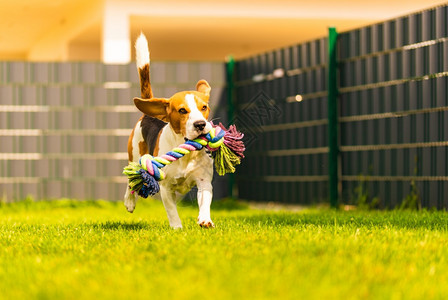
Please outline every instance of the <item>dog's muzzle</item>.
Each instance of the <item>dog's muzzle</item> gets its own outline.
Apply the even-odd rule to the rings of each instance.
[[[198,131],[202,132],[206,126],[206,122],[203,120],[198,120],[200,121],[195,121],[193,124],[193,125],[196,129]]]

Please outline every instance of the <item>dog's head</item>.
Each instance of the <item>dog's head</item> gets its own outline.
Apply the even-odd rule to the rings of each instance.
[[[209,105],[208,105],[211,87],[206,80],[200,80],[196,86],[196,91],[187,91],[176,93],[170,99],[160,98],[143,99],[141,98],[134,98],[134,102],[137,108],[146,115],[157,118],[163,121],[170,123],[175,132],[190,140],[198,137],[199,135],[208,133],[212,128],[211,124],[207,121],[210,111]]]

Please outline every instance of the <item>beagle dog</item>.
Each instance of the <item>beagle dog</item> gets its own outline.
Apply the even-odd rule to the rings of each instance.
[[[210,109],[208,104],[211,88],[206,80],[201,80],[197,83],[195,91],[185,91],[176,93],[170,99],[160,98],[154,98],[150,82],[150,60],[147,39],[142,33],[138,38],[135,45],[136,51],[136,61],[140,80],[141,98],[134,98],[134,104],[144,114],[137,122],[128,140],[128,154],[130,162],[138,162],[141,156],[148,154],[155,156],[164,154],[181,144],[187,139],[193,140],[200,135],[208,133],[212,127],[208,120]],[[199,208],[198,224],[202,227],[214,227],[210,214],[210,207],[212,200],[213,161],[211,157],[205,150],[191,152],[163,169],[167,178],[160,182],[160,196],[167,213],[170,226],[174,228],[182,228],[182,224],[178,214],[176,205],[181,196],[187,193],[192,187],[197,186],[198,190],[197,196]],[[138,195],[127,188],[124,198],[124,203],[128,211],[132,213],[135,208]]]

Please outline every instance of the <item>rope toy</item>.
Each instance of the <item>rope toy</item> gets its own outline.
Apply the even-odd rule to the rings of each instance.
[[[140,159],[138,163],[132,162],[124,168],[123,174],[128,176],[130,193],[138,193],[139,196],[146,198],[150,195],[154,195],[160,191],[159,182],[165,178],[165,173],[160,169],[176,161],[192,151],[196,151],[205,148],[211,151],[217,173],[222,176],[227,173],[235,173],[235,166],[240,164],[241,160],[244,156],[245,147],[242,139],[245,135],[236,130],[235,125],[231,125],[227,130],[220,122],[218,126],[212,123],[212,128],[209,133],[200,136],[193,140],[187,140],[182,144],[161,156],[154,157],[148,154],[143,155]]]

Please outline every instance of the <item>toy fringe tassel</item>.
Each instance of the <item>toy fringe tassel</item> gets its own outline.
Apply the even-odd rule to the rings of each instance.
[[[137,192],[139,196],[146,198],[159,192],[160,189],[158,181],[165,179],[165,174],[161,169],[184,156],[192,151],[204,149],[204,147],[212,152],[217,173],[222,176],[227,173],[235,173],[235,166],[240,164],[241,160],[244,156],[245,147],[242,139],[244,135],[236,129],[235,125],[231,125],[227,130],[220,122],[217,126],[212,123],[213,128],[210,132],[193,140],[189,140],[170,151],[162,156],[154,157],[148,154],[141,156],[139,163],[132,162],[124,168],[123,174],[128,176],[129,184],[132,193]]]

